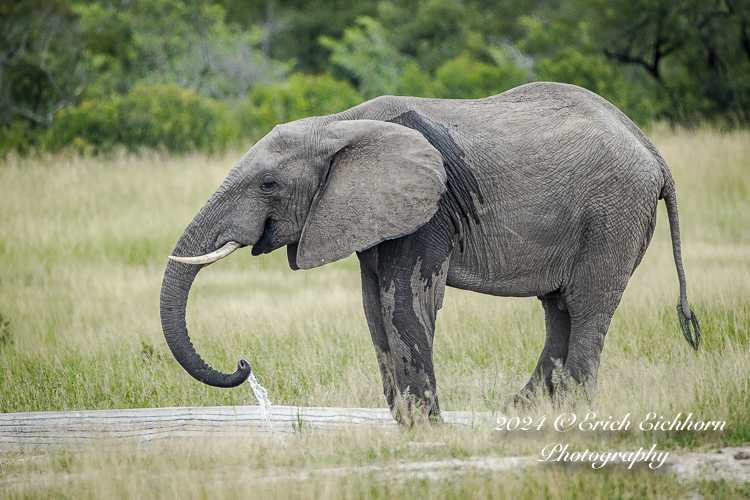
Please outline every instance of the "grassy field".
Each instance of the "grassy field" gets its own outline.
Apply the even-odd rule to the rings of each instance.
[[[631,414],[636,429],[618,433],[578,432],[561,436],[553,431],[503,433],[491,430],[424,429],[393,436],[364,432],[333,439],[304,433],[284,441],[264,441],[163,444],[147,449],[30,451],[0,456],[0,491],[11,497],[248,497],[248,491],[270,497],[421,498],[509,497],[536,498],[684,497],[696,492],[705,496],[750,496],[750,487],[719,482],[679,483],[673,476],[608,468],[598,471],[583,467],[538,467],[532,472],[470,473],[440,477],[409,477],[385,481],[378,469],[405,460],[504,455],[538,455],[543,447],[562,438],[576,447],[623,451],[656,444],[664,451],[750,444],[750,132],[676,132],[656,129],[650,136],[669,164],[677,184],[689,299],[703,329],[702,349],[694,353],[680,334],[675,308],[679,290],[663,203],[651,248],[634,275],[610,327],[600,370],[597,398],[591,407],[574,409],[580,415],[592,410],[603,417]],[[0,167],[0,412],[147,407],[256,404],[248,385],[232,390],[212,389],[191,379],[174,361],[161,335],[157,299],[166,258],[188,222],[220,183],[240,153],[219,158],[146,156],[99,159],[60,156],[40,159],[7,159]],[[355,257],[311,271],[290,271],[283,251],[256,258],[242,250],[199,274],[188,304],[188,325],[197,350],[215,367],[229,372],[241,356],[248,359],[275,404],[362,407],[385,407],[376,361],[362,310],[358,267]],[[536,299],[498,298],[449,289],[437,321],[435,364],[441,407],[447,410],[495,410],[523,386],[534,367],[544,340],[542,308]],[[650,411],[666,417],[693,412],[697,419],[727,421],[724,432],[641,432],[636,426]],[[545,407],[534,414],[552,417],[564,409]],[[441,443],[433,446],[411,446],[412,442]]]

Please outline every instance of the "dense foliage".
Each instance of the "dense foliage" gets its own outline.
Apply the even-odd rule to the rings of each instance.
[[[122,147],[132,151],[147,147],[178,152],[221,149],[230,144],[255,140],[277,123],[315,114],[331,113],[382,94],[453,98],[481,98],[530,81],[558,81],[581,85],[609,99],[642,126],[656,120],[690,125],[708,122],[725,126],[745,126],[750,116],[750,2],[738,0],[516,0],[501,2],[486,0],[361,0],[357,2],[303,0],[6,0],[0,3],[0,151],[55,150],[72,147],[84,152],[105,152]]]

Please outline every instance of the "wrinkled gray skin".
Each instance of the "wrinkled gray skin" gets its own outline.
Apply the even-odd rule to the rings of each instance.
[[[539,297],[546,315],[546,342],[530,381],[510,403],[525,403],[542,391],[564,393],[580,388],[592,398],[606,332],[629,279],[642,258],[653,235],[659,198],[666,201],[680,286],[681,323],[697,323],[688,308],[682,267],[674,182],[666,163],[642,132],[610,103],[584,89],[563,84],[533,83],[481,100],[445,100],[384,96],[338,114],[301,120],[276,127],[243,157],[183,233],[174,250],[175,257],[207,254],[233,240],[259,256],[286,245],[291,269],[316,267],[356,253],[360,261],[364,309],[381,373],[385,395],[395,419],[404,424],[417,414],[440,421],[432,354],[435,321],[446,285],[498,296]],[[250,366],[242,360],[235,374],[223,374],[207,366],[190,343],[185,323],[185,308],[190,286],[200,266],[169,261],[161,293],[161,318],[166,339],[176,359],[193,377],[213,386],[236,387],[250,375]]]

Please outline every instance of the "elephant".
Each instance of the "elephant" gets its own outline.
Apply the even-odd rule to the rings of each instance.
[[[433,341],[437,311],[441,308],[446,286],[498,296],[539,298],[545,314],[546,336],[541,355],[527,384],[509,402],[516,406],[551,396],[577,393],[590,402],[594,395],[601,354],[610,322],[631,276],[642,259],[655,230],[658,200],[665,200],[679,285],[678,317],[683,336],[696,351],[700,341],[700,326],[687,301],[674,180],[664,159],[641,130],[612,104],[592,92],[573,85],[536,82],[477,100],[450,100],[384,95],[336,114],[306,118],[276,126],[241,158],[181,235],[167,263],[160,295],[160,313],[164,336],[176,360],[193,378],[215,387],[234,387],[245,381],[252,371],[248,361],[240,360],[234,373],[221,373],[204,362],[191,343],[185,321],[187,296],[199,269],[245,246],[256,256],[286,246],[290,269],[312,269],[356,253],[359,261],[364,312],[371,336],[387,402],[396,421],[411,426],[417,417],[427,422],[442,422],[433,363]]]

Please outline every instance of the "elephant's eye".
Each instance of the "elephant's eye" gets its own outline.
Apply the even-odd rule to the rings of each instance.
[[[275,179],[271,177],[265,177],[260,187],[262,191],[266,192],[270,192],[274,190],[277,186],[277,183]]]

